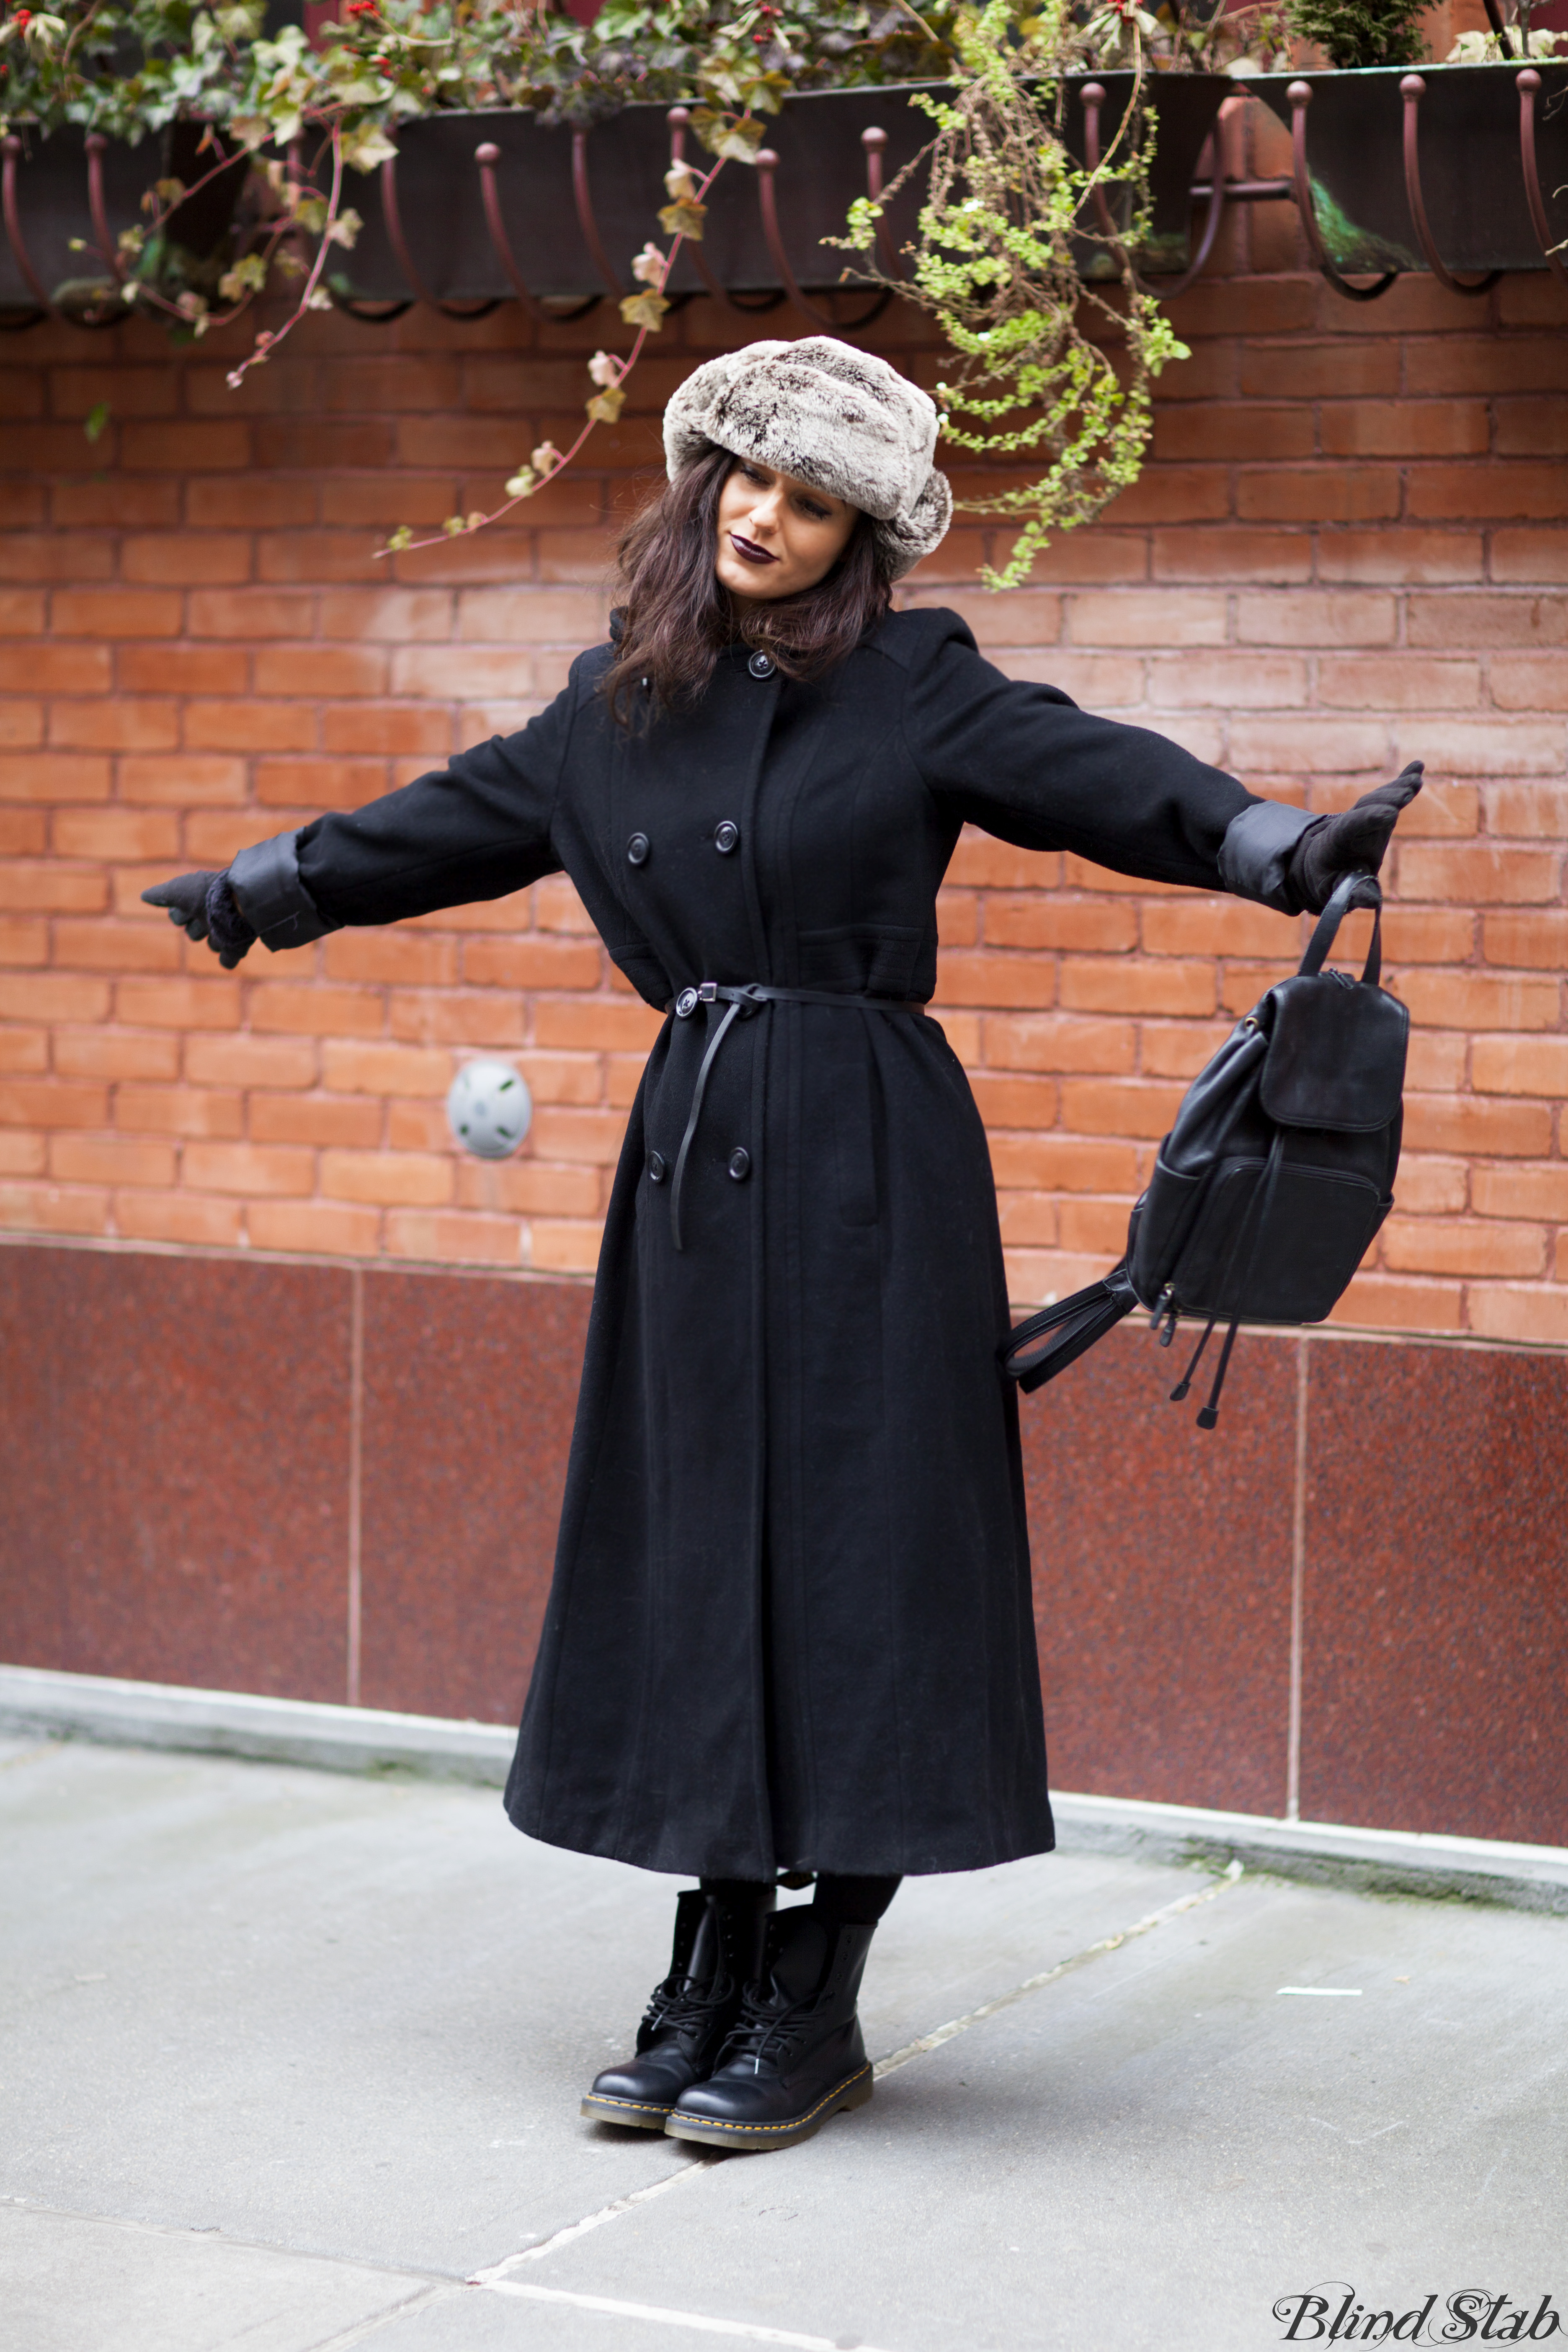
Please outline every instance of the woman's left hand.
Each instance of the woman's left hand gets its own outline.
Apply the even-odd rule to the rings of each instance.
[[[205,940],[226,971],[237,967],[258,936],[235,898],[226,871],[202,870],[189,873],[142,890],[143,902],[166,909],[172,922],[195,942]]]
[[[1352,871],[1378,872],[1400,814],[1421,789],[1425,764],[1417,760],[1407,764],[1397,778],[1363,795],[1348,811],[1319,818],[1301,834],[1291,855],[1287,879],[1301,910],[1321,912],[1339,880]]]

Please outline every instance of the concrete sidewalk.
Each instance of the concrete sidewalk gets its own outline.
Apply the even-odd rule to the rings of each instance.
[[[681,2144],[581,2124],[576,2102],[595,2069],[623,2050],[667,1952],[672,1883],[525,1843],[483,1789],[16,1738],[0,1744],[4,2048],[0,2052],[0,2338],[8,2352],[690,2352],[725,2341],[900,2352],[1020,2352],[1031,2347],[1245,2352],[1279,2342],[1304,2294],[1295,2341],[1321,2340],[1347,2295],[1399,2315],[1437,2297],[1421,2340],[1436,2341],[1451,2294],[1507,2295],[1490,2336],[1514,2341],[1550,2294],[1568,2338],[1568,2104],[1564,2083],[1568,1922],[1477,1905],[1377,1896],[1100,1854],[1058,1855],[967,1878],[910,1883],[878,1937],[862,2006],[870,2047],[887,2064],[872,2104],[794,2151],[693,2161]]]

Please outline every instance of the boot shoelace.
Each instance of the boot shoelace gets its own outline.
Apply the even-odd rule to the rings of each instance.
[[[788,2001],[774,1994],[770,1987],[750,1986],[742,1990],[740,2014],[720,2054],[720,2065],[726,2065],[749,2056],[752,2061],[754,2073],[760,2073],[763,2057],[779,2062],[803,2039],[805,2031],[804,2011],[811,2006],[810,2001]]]
[[[691,1991],[684,1980],[668,1979],[657,1988],[645,2014],[643,2028],[648,2034],[705,2031],[715,2012],[733,1996],[733,1981],[721,1971],[704,1990]]]

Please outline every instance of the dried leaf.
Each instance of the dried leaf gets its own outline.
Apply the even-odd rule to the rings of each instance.
[[[342,148],[344,162],[362,173],[366,173],[396,156],[396,144],[374,123],[365,122],[342,134]]]
[[[692,242],[702,242],[707,206],[699,203],[679,199],[658,210],[658,217],[661,227],[670,237],[682,236]]]
[[[763,140],[763,124],[752,116],[734,117],[712,109],[701,107],[692,110],[692,126],[706,147],[719,158],[752,163]]]
[[[220,278],[218,289],[221,299],[234,303],[244,299],[247,294],[260,291],[266,284],[268,270],[267,261],[260,253],[243,256]]]
[[[663,320],[669,309],[669,302],[658,293],[648,291],[622,298],[619,307],[622,319],[629,326],[653,332],[660,331]]]

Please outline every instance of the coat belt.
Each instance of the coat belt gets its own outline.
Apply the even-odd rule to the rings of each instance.
[[[674,1248],[681,1253],[680,1205],[685,1169],[699,1123],[710,1074],[721,1046],[734,1021],[775,1002],[867,1010],[903,1015],[922,1016],[925,1008],[922,1003],[816,990],[783,988],[755,982],[723,984],[707,981],[681,990],[664,1008],[679,1019],[689,1019],[700,1004],[720,1002],[728,1007],[708,1045],[697,1076],[688,1118],[674,1167],[670,1196],[671,1231]]]

